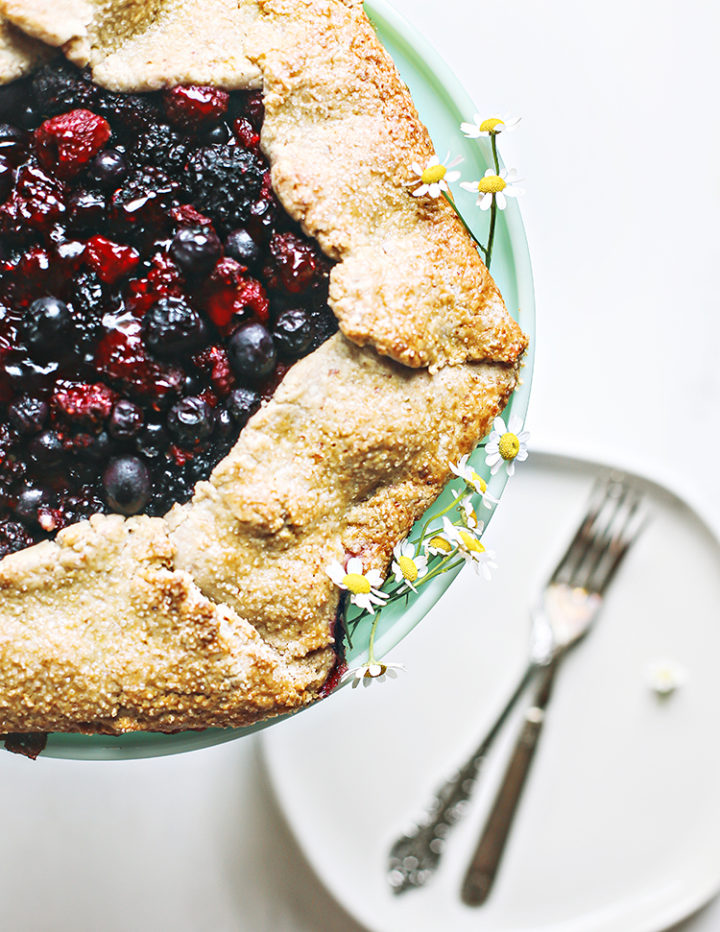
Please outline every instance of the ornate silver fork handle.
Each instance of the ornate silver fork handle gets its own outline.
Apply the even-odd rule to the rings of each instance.
[[[482,763],[491,745],[534,674],[542,665],[532,659],[495,722],[481,743],[466,762],[448,779],[440,786],[425,813],[405,834],[398,838],[389,851],[388,868],[388,881],[394,893],[398,894],[410,888],[419,887],[426,883],[438,866],[444,848],[446,835],[452,826],[461,818],[464,808],[472,793]]]

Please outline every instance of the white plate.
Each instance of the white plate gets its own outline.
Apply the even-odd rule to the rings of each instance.
[[[272,786],[304,853],[327,888],[352,915],[376,932],[463,930],[507,932],[657,932],[699,907],[720,888],[720,761],[718,732],[720,640],[720,544],[693,510],[649,480],[637,478],[650,503],[654,519],[625,561],[593,633],[568,659],[559,676],[540,745],[494,891],[485,907],[472,909],[460,904],[459,885],[513,737],[514,722],[491,755],[466,820],[454,829],[438,874],[425,889],[393,897],[384,874],[387,846],[447,772],[467,754],[492,719],[526,660],[527,606],[579,518],[598,466],[536,453],[517,472],[488,531],[486,545],[496,548],[500,569],[490,585],[466,570],[417,630],[391,656],[409,667],[401,679],[365,690],[343,690],[314,709],[263,734],[263,748]],[[647,662],[668,657],[688,669],[688,683],[668,700],[658,700],[644,680]]]

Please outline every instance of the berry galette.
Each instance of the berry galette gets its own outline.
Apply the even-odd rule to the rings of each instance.
[[[244,725],[303,705],[322,695],[339,663],[336,626],[339,591],[324,570],[330,562],[361,556],[364,566],[385,569],[391,552],[450,478],[449,464],[473,449],[512,393],[526,342],[461,224],[445,202],[411,196],[410,165],[430,158],[432,146],[400,78],[355,0],[134,0],[0,0],[0,252],[0,731],[126,732]]]

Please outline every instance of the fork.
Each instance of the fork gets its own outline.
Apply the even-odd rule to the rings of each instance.
[[[526,710],[522,727],[503,778],[463,881],[461,896],[466,905],[477,906],[485,902],[492,888],[538,743],[558,668],[569,649],[586,635],[596,617],[606,590],[628,550],[644,525],[644,517],[639,513],[640,497],[623,482],[611,478],[604,487],[598,487],[585,517],[546,586],[534,613],[546,621],[552,634],[551,656],[536,688],[532,702]]]
[[[570,580],[568,573],[577,557],[589,554],[590,535],[596,522],[609,503],[621,504],[627,520],[624,524],[624,546],[613,545],[612,564],[607,571],[606,586],[639,528],[629,531],[630,523],[638,508],[639,497],[628,488],[617,474],[612,474],[606,481],[596,483],[587,510],[575,535],[547,584],[537,607],[532,613],[530,657],[516,687],[486,735],[464,764],[439,787],[425,812],[389,849],[387,877],[394,894],[422,886],[428,881],[438,867],[450,829],[462,818],[483,762],[492,744],[528,685],[541,670],[549,671],[548,695],[559,656],[582,636],[583,630],[570,640],[560,630],[554,631],[552,621],[559,616],[545,598],[548,592],[559,593],[569,586]],[[568,640],[563,649],[559,650],[562,640]]]

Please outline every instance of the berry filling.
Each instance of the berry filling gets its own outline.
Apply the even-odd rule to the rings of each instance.
[[[191,497],[194,488],[231,449],[250,417],[274,391],[290,365],[319,346],[338,326],[327,304],[330,263],[281,208],[271,189],[269,167],[261,152],[262,100],[258,92],[227,92],[210,87],[178,87],[155,94],[119,94],[97,87],[82,70],[54,61],[29,78],[0,88],[0,557],[50,537],[69,524],[101,512],[160,515]]]

